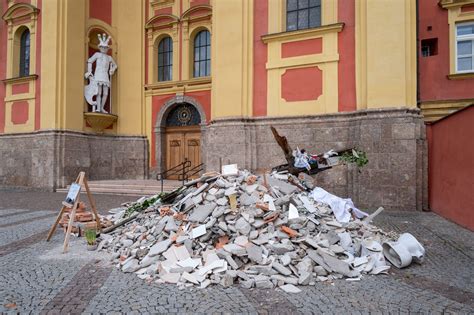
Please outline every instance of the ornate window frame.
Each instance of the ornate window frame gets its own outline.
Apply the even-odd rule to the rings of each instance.
[[[448,76],[447,74],[448,79],[459,79],[474,78],[474,72],[457,72],[457,25],[466,23],[467,22],[474,22],[474,10],[468,10],[464,11],[463,8],[468,6],[471,7],[474,5],[474,0],[440,0],[439,5],[444,9],[448,10],[449,38],[449,54],[450,68]]]
[[[175,64],[179,59],[179,52],[180,48],[179,44],[178,27],[179,18],[170,14],[162,14],[153,17],[147,22],[145,26],[147,38],[148,62],[148,85],[161,84],[168,84],[175,81],[179,78],[179,66],[172,66],[172,80],[168,81],[158,81],[158,46],[161,40],[166,37],[171,37],[173,49],[172,58]]]
[[[36,85],[38,76],[36,66],[36,59],[37,41],[36,34],[39,9],[32,5],[27,3],[14,3],[11,0],[8,4],[8,8],[1,18],[7,23],[6,62],[6,78],[2,81],[6,88],[5,103],[5,133],[31,132],[35,130],[36,98]],[[29,75],[25,76],[20,76],[20,41],[21,35],[26,28],[30,33],[30,46]],[[24,121],[14,121],[14,115],[17,111],[16,106],[21,106],[24,111],[26,107],[26,116],[23,116]]]
[[[184,12],[181,17],[183,32],[183,53],[182,57],[183,65],[182,63],[183,71],[183,80],[201,80],[210,78],[212,76],[200,77],[194,77],[194,38],[201,30],[206,30],[210,33],[211,39],[211,59],[212,57],[212,7],[208,5],[199,5],[191,8]],[[211,72],[212,74],[212,67]]]
[[[25,27],[30,31],[30,52],[29,77],[35,77],[36,73],[36,39],[37,17],[39,10],[33,5],[25,3],[18,3],[9,7],[1,18],[8,24],[7,51],[7,71],[6,75],[7,79],[11,79],[19,77],[19,57],[20,49],[16,49],[18,32],[22,33]]]

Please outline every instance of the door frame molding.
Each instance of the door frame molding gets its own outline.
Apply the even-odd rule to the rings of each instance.
[[[201,119],[200,127],[201,135],[201,157],[204,157],[203,153],[205,135],[207,118],[204,110],[201,104],[195,99],[191,97],[182,95],[176,95],[165,102],[158,113],[156,119],[156,123],[154,128],[155,140],[154,144],[155,148],[156,168],[155,172],[158,173],[165,169],[166,165],[165,162],[166,156],[165,152],[166,148],[166,119],[169,113],[176,107],[185,103],[192,105],[197,109]]]

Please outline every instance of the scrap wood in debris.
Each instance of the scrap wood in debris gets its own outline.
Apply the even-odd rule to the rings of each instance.
[[[281,136],[275,128],[271,125],[271,130],[274,137],[277,143],[282,150],[287,163],[277,166],[272,169],[275,171],[287,171],[293,175],[297,175],[301,173],[305,173],[313,175],[318,173],[332,168],[332,167],[340,164],[339,157],[343,155],[348,152],[352,152],[354,148],[349,148],[342,150],[337,151],[333,150],[329,151],[329,155],[323,153],[321,154],[317,154],[318,163],[310,164],[310,169],[303,167],[299,167],[295,166],[295,157],[293,153],[294,152],[285,136]]]
[[[385,273],[391,267],[385,260],[382,245],[389,241],[390,246],[384,246],[389,252],[398,246],[396,234],[385,232],[370,223],[371,217],[364,221],[351,215],[340,223],[334,211],[328,204],[316,201],[313,194],[290,184],[287,179],[298,181],[297,177],[275,173],[269,174],[266,183],[262,176],[256,176],[245,170],[239,170],[236,175],[217,176],[195,180],[193,184],[178,189],[171,204],[165,204],[155,195],[144,211],[135,213],[122,225],[127,208],[113,214],[116,229],[105,236],[99,247],[110,251],[116,266],[124,272],[134,272],[139,278],[160,283],[174,283],[181,287],[199,285],[202,289],[214,283],[226,287],[236,284],[249,288],[266,288],[279,287],[287,292],[299,292],[295,285],[313,285],[318,282],[345,278],[363,281],[363,275]],[[235,198],[236,202],[232,207],[230,200]],[[141,198],[140,202],[145,203],[146,198]],[[178,215],[186,211],[186,216]],[[350,212],[356,209],[344,209]],[[299,185],[306,185],[302,180]]]

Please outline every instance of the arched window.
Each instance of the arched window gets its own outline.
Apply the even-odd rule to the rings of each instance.
[[[210,76],[211,61],[210,59],[211,55],[210,46],[210,34],[208,30],[204,30],[199,32],[196,36],[194,40],[194,77],[201,77]]]
[[[29,75],[30,55],[30,33],[28,29],[25,29],[21,35],[20,44],[20,50],[19,71],[19,75],[20,77],[27,76]]]
[[[158,81],[168,81],[172,80],[172,61],[173,50],[172,39],[169,37],[164,37],[160,42],[158,48]]]

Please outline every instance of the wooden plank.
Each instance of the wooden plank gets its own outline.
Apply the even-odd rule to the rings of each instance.
[[[72,229],[72,226],[74,222],[76,212],[80,198],[80,194],[79,193],[76,199],[72,210],[71,213],[67,229],[63,246],[63,252],[66,253],[68,249],[69,240]],[[82,187],[83,182],[85,174],[84,172],[80,172],[79,175],[79,179],[78,184]]]
[[[97,226],[97,231],[101,232],[102,231],[101,228],[100,220],[96,207],[95,201],[93,198],[89,188],[87,179],[85,176],[84,180],[84,184],[87,194],[92,210],[94,215]]]
[[[56,229],[66,208],[66,206],[62,206],[62,207],[56,219],[54,224],[51,228],[48,234],[46,241],[50,241],[50,240]]]

